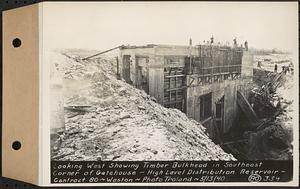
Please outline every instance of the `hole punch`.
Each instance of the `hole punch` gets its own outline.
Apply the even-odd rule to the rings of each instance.
[[[15,150],[19,150],[21,147],[21,143],[18,141],[14,141],[12,144],[12,148]]]
[[[12,45],[15,47],[13,48],[17,48],[20,47],[22,43],[20,39],[19,38],[15,38],[12,42]]]

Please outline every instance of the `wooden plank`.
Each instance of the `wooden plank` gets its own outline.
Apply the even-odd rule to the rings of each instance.
[[[124,46],[125,45],[120,45],[122,46],[119,46],[106,50],[91,56],[89,56],[85,58],[81,59],[84,60],[88,60],[89,59],[100,55],[111,51],[117,49],[118,49]]]
[[[181,77],[185,77],[185,75],[166,75],[163,77],[168,78],[174,78]]]
[[[238,105],[245,115],[249,121],[251,126],[256,127],[259,123],[258,117],[257,116],[253,109],[247,100],[244,96],[240,91],[237,91],[237,101]]]

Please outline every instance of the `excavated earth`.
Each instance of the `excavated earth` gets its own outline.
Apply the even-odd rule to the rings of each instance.
[[[154,98],[128,84],[123,80],[117,80],[115,70],[113,70],[115,62],[107,58],[101,58],[91,61],[84,61],[72,54],[56,52],[52,54],[52,62],[58,65],[59,71],[63,78],[63,89],[65,109],[65,130],[60,136],[59,142],[55,141],[50,141],[58,145],[53,148],[51,154],[52,160],[81,160],[90,161],[113,160],[119,161],[128,160],[236,160],[231,154],[226,153],[209,139],[204,127],[199,123],[189,118],[179,110],[165,108],[156,102]]]
[[[271,72],[265,69],[254,69],[253,75],[254,87],[251,91],[249,101],[259,120],[259,123],[255,127],[251,126],[251,120],[248,120],[243,114],[239,114],[239,118],[236,125],[242,125],[247,126],[235,133],[233,132],[229,138],[235,138],[235,141],[242,141],[239,143],[234,143],[222,148],[225,150],[234,154],[234,156],[240,160],[293,160],[293,148],[294,144],[293,135],[293,130],[295,130],[295,123],[293,119],[295,116],[294,109],[295,111],[295,99],[293,75],[289,73],[287,74]]]
[[[295,104],[293,96],[294,89],[293,76],[288,74],[282,76],[278,81],[278,88],[274,92],[269,94],[269,106],[271,106],[271,109],[266,106],[262,103],[258,104],[256,107],[260,106],[260,108],[255,108],[257,114],[261,116],[264,123],[256,131],[252,133],[252,139],[247,149],[248,153],[248,158],[255,160],[261,159],[270,160],[288,160],[293,158],[292,154],[293,152],[293,121]],[[255,81],[257,87],[261,87],[269,82],[277,74],[267,71],[255,70],[254,75],[260,79]]]

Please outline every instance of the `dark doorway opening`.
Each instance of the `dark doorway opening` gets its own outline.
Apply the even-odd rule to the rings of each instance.
[[[147,56],[136,56],[136,69],[137,67],[136,73],[137,77],[136,78],[136,88],[144,90],[148,95],[149,93],[149,57]]]
[[[212,93],[207,93],[209,94],[201,95],[200,98],[200,121],[203,121],[211,117],[212,115]]]
[[[224,95],[220,100],[216,102],[216,115],[215,120],[217,128],[220,134],[224,133],[223,132],[224,116]]]
[[[132,56],[128,55],[123,55],[123,77],[126,82],[130,84],[132,84],[132,82],[130,78],[130,64],[131,62],[130,57]]]

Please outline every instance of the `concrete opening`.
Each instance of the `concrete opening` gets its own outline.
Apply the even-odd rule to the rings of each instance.
[[[147,56],[136,56],[137,75],[136,88],[144,90],[148,95],[149,92],[149,72],[148,68],[149,64],[149,57]]]
[[[131,59],[130,61],[131,56],[129,55],[124,55],[123,58],[123,77],[126,82],[130,84],[132,83],[131,79],[130,78],[130,67]]]
[[[218,132],[219,130],[221,135],[223,133],[223,129],[224,115],[224,96],[217,102],[216,103],[216,119],[215,117],[216,126],[218,130]]]
[[[200,119],[201,121],[205,121],[206,119],[211,118],[212,114],[212,93],[207,93],[209,94],[201,95],[200,98]]]

